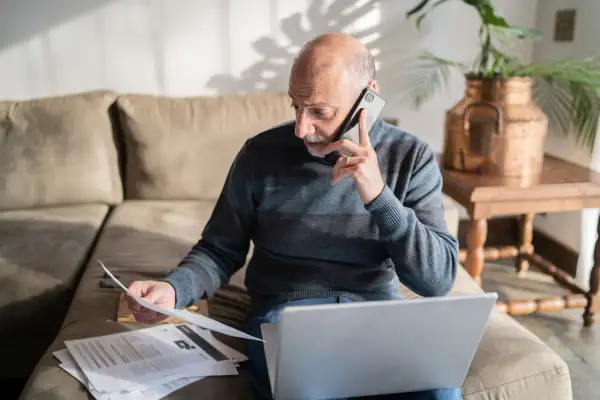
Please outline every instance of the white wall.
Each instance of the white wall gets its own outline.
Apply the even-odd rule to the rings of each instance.
[[[338,0],[334,1],[304,0],[57,0],[50,2],[31,0],[3,0],[0,16],[0,99],[21,99],[103,88],[126,92],[138,92],[178,96],[219,94],[240,91],[286,89],[288,70],[294,54],[306,40],[326,31],[342,31],[355,34],[366,42],[377,56],[380,68],[379,81],[382,92],[390,100],[385,114],[400,119],[403,127],[423,137],[438,151],[442,149],[444,111],[462,96],[464,81],[459,75],[455,77],[448,92],[431,102],[421,111],[415,112],[396,96],[402,83],[399,75],[406,66],[406,59],[426,48],[441,56],[469,60],[477,48],[473,40],[478,23],[473,12],[459,2],[450,2],[434,14],[423,34],[405,21],[404,14],[418,0],[361,0]],[[534,26],[537,0],[496,0],[497,4],[508,19],[516,23]],[[525,47],[525,56],[531,56],[531,48]]]
[[[597,20],[600,13],[600,0],[543,0],[538,9],[538,29],[542,30],[543,40],[535,45],[534,56],[536,60],[550,59],[564,57],[580,57],[599,54],[600,50],[600,25]],[[544,217],[539,216],[533,221],[536,227],[580,253],[576,280],[586,287],[592,262],[593,249],[597,235],[596,230],[598,218],[598,210],[594,209],[581,212],[575,212],[548,214]],[[546,148],[547,152],[580,165],[587,166],[598,171],[600,167],[600,147],[598,146],[591,152],[585,148],[577,146],[572,137],[565,137],[549,132]],[[577,9],[577,15],[574,42],[556,42],[552,40],[555,14],[558,9],[573,8]]]

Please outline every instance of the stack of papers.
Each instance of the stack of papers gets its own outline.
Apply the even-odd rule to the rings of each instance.
[[[97,337],[66,341],[66,348],[52,354],[60,361],[60,367],[84,385],[94,398],[104,400],[159,399],[187,385],[209,376],[237,375],[239,363],[247,360],[245,356],[219,341],[212,335],[211,330],[228,335],[253,340],[262,340],[204,316],[181,310],[164,310],[136,296],[118,281],[110,271],[101,263],[105,271],[122,289],[143,306],[164,314],[180,318],[187,322],[182,324],[166,324],[138,330]]]
[[[166,324],[150,328],[85,339],[66,341],[66,348],[52,354],[60,361],[60,367],[70,374],[85,386],[94,398],[103,400],[128,399],[159,399],[185,386],[208,376],[227,375],[237,375],[239,363],[246,360],[245,356],[215,339],[209,331],[190,324]]]

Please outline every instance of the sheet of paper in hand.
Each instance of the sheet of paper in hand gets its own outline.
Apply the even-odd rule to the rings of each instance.
[[[129,304],[127,300],[127,292],[120,292],[119,301],[117,308],[116,319],[117,322],[126,323],[132,323],[136,322],[135,316],[129,307]],[[200,314],[209,318],[208,305],[206,300],[199,300],[195,305],[182,308],[192,313]],[[153,325],[166,324],[178,324],[186,322],[179,318],[169,316]]]
[[[142,306],[154,311],[165,315],[179,318],[186,322],[193,324],[208,330],[221,333],[230,336],[252,340],[263,341],[262,339],[250,335],[217,321],[199,314],[191,313],[185,310],[169,309],[160,308],[136,295],[127,289],[108,269],[101,261],[98,261],[108,276],[118,285],[131,297]]]

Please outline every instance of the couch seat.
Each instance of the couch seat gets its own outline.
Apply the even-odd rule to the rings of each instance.
[[[176,265],[199,238],[214,206],[211,201],[127,201],[115,209],[109,218],[79,285],[61,331],[54,342],[42,358],[24,390],[22,398],[27,399],[49,398],[64,399],[88,399],[88,393],[75,379],[61,370],[52,355],[53,351],[65,348],[64,340],[114,333],[142,326],[137,324],[121,324],[114,322],[121,289],[99,288],[104,273],[97,260],[101,260],[125,285],[137,279],[155,279],[161,277]],[[218,399],[222,398],[235,399],[250,398],[246,380],[238,376],[206,379],[177,392],[173,398],[188,398],[193,393],[195,398]],[[242,290],[232,285],[227,285],[218,292],[210,303],[210,314],[225,314],[226,318],[219,319],[225,323],[232,323],[232,315],[237,316],[238,322],[242,317],[247,297]],[[221,340],[241,351],[241,342],[220,336]],[[235,307],[227,307],[232,298],[239,311],[227,313],[222,310],[235,310]],[[111,284],[110,279],[104,281]]]
[[[464,399],[473,400],[513,400],[524,399],[567,400],[572,398],[571,380],[567,364],[540,339],[511,317],[497,310],[493,310],[462,387]],[[458,269],[456,282],[450,295],[482,292],[482,290],[462,266]],[[402,294],[410,298],[418,297],[405,289]]]
[[[0,360],[11,360],[0,365],[0,378],[19,378],[27,376],[58,332],[67,310],[89,252],[108,211],[108,205],[79,205],[0,212],[0,344]]]
[[[39,363],[23,394],[24,399],[50,398],[81,399],[88,398],[87,392],[72,377],[59,369],[50,352],[65,348],[64,340],[100,335],[138,328],[138,324],[119,324],[114,322],[120,290],[114,289],[100,289],[98,284],[103,274],[96,260],[100,259],[127,284],[136,279],[151,279],[160,277],[176,265],[198,239],[214,205],[212,202],[177,202],[127,201],[112,213],[76,293],[75,298],[60,334]],[[566,364],[540,340],[508,316],[494,311],[463,387],[466,399],[570,399],[570,380]],[[209,312],[213,318],[239,329],[243,328],[244,318],[249,299],[243,288],[243,268],[230,282],[218,291],[209,302]],[[169,399],[252,399],[242,370],[239,376],[206,378],[172,394]],[[477,292],[481,290],[468,275],[460,266],[453,293]],[[237,350],[243,350],[242,340],[216,335]],[[415,297],[410,292],[402,291],[408,297]]]

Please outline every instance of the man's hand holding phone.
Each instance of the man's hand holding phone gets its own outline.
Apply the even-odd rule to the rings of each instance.
[[[336,184],[343,179],[348,178],[354,179],[356,183],[356,187],[359,192],[360,197],[364,204],[368,204],[380,195],[384,189],[385,184],[382,178],[378,163],[377,156],[371,144],[367,127],[367,110],[361,109],[359,119],[359,145],[347,139],[343,139],[332,143],[323,149],[323,155],[336,151],[345,154],[349,154],[349,156],[342,155],[337,161],[334,167],[333,172],[332,184]]]

